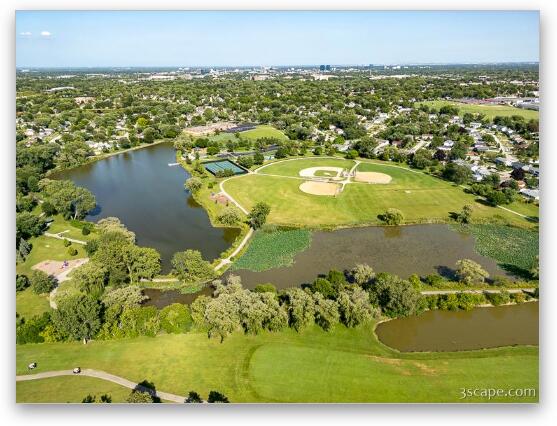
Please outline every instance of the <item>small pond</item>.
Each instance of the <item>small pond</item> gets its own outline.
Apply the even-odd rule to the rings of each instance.
[[[392,320],[379,324],[376,329],[376,333],[380,341],[386,345],[403,352],[422,351],[453,351],[478,349],[517,345],[538,345],[539,339],[539,302],[529,302],[521,304],[495,307],[476,308],[470,311],[448,311],[436,310],[428,311],[420,315]]]

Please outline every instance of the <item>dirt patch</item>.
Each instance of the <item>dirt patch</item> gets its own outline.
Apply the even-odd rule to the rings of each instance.
[[[344,169],[340,167],[328,167],[326,166],[322,167],[312,167],[304,169],[299,172],[300,177],[318,177],[314,174],[317,172],[329,172],[331,177],[332,176],[336,177],[338,176],[342,173]],[[320,177],[324,177],[325,176],[320,176]]]
[[[334,183],[311,181],[306,181],[299,186],[299,189],[303,192],[314,195],[318,195],[333,196],[337,195],[340,191],[341,187],[339,184]]]
[[[355,182],[361,182],[377,184],[386,184],[391,183],[392,177],[388,175],[383,173],[371,172],[356,172],[355,177]]]
[[[63,261],[45,260],[33,266],[32,265],[32,269],[39,270],[44,272],[50,276],[57,278],[59,282],[64,281],[69,273],[74,269],[86,263],[90,259],[86,258]]]
[[[229,200],[227,196],[222,193],[218,192],[220,193],[211,193],[210,198],[210,199],[216,203],[224,205],[228,205],[229,204]]]

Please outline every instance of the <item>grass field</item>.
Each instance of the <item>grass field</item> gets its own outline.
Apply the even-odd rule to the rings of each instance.
[[[459,115],[463,115],[466,113],[482,113],[491,120],[496,116],[509,116],[518,115],[524,117],[527,121],[531,119],[539,119],[539,111],[530,110],[508,106],[498,105],[475,105],[467,104],[451,101],[436,100],[434,101],[427,101],[418,103],[417,105],[424,104],[437,109],[447,105],[455,106],[459,108]]]
[[[49,310],[50,308],[47,295],[37,295],[30,287],[24,290],[16,293],[16,312],[21,316],[28,319],[41,314]]]
[[[79,342],[21,345],[17,347],[17,374],[26,374],[28,362],[38,362],[38,372],[72,368],[77,365],[101,370],[138,382],[146,379],[153,382],[158,390],[184,395],[192,389],[206,396],[211,389],[223,392],[233,402],[479,402],[489,402],[482,398],[459,400],[461,387],[516,388],[538,388],[538,349],[534,347],[519,347],[456,353],[401,354],[385,347],[377,341],[370,325],[351,329],[340,326],[328,333],[314,327],[299,334],[290,329],[279,333],[264,332],[256,336],[235,333],[220,344],[218,339],[207,339],[205,332],[107,341],[93,341],[86,345]],[[54,399],[61,401],[82,399],[87,393],[107,392],[95,382],[89,390],[88,386],[60,389],[61,397],[51,391]],[[44,396],[32,386],[42,387],[41,381],[37,381],[18,388],[18,402],[32,402]],[[533,402],[536,398],[498,399],[490,402]]]
[[[71,256],[67,253],[69,247],[65,247],[63,240],[58,239],[42,235],[38,237],[32,238],[28,241],[32,244],[32,250],[24,262],[17,264],[16,269],[17,273],[29,275],[32,271],[31,267],[40,262],[46,260],[54,260],[61,261],[81,258],[87,256],[83,245],[75,243],[72,243],[71,247],[74,247],[78,252],[76,256]]]
[[[311,240],[311,231],[304,229],[296,230],[282,230],[271,232],[258,231],[252,239],[246,252],[233,264],[232,269],[246,269],[254,271],[261,271],[282,266],[286,266],[292,264],[295,255],[309,247]]]
[[[385,173],[393,178],[389,184],[380,185],[360,183],[351,183],[346,185],[344,191],[336,197],[311,195],[301,191],[298,186],[304,181],[299,178],[299,171],[307,167],[324,166],[343,167],[349,169],[355,164],[352,160],[321,158],[310,158],[297,160],[278,162],[258,170],[256,174],[250,174],[228,180],[223,184],[225,190],[248,210],[259,201],[267,202],[272,207],[268,220],[272,224],[315,227],[329,227],[380,223],[378,216],[390,208],[396,208],[402,211],[405,217],[405,223],[447,222],[451,212],[460,212],[465,204],[472,204],[474,208],[474,218],[479,219],[498,219],[520,226],[533,226],[533,224],[520,216],[476,202],[476,197],[465,193],[462,188],[432,176],[388,163],[376,162],[366,162],[359,164],[357,171]]]
[[[111,397],[113,403],[124,403],[131,390],[120,385],[95,378],[89,377],[63,376],[33,381],[19,382],[16,383],[16,402],[51,403],[81,403],[84,398],[88,395],[95,396],[98,403],[100,400],[100,396],[106,394]]]
[[[242,138],[254,141],[260,138],[275,138],[281,140],[287,140],[288,138],[283,132],[271,126],[265,125],[261,125],[253,129],[245,131],[239,133]],[[224,143],[231,140],[238,140],[233,133],[228,133],[222,132],[216,135],[209,136],[209,139],[213,141],[224,142]]]

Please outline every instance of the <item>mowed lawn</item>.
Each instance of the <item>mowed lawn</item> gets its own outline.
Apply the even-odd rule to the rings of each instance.
[[[530,110],[503,105],[474,105],[451,101],[437,100],[433,101],[425,101],[418,104],[424,104],[437,109],[449,105],[458,107],[460,117],[466,113],[470,113],[474,114],[479,113],[483,114],[491,120],[496,116],[511,116],[516,115],[524,117],[527,121],[531,119],[539,119],[539,112],[534,110]]]
[[[338,158],[321,158],[317,157],[315,158],[308,158],[292,159],[281,161],[264,166],[257,169],[256,173],[275,175],[296,177],[300,177],[299,172],[305,168],[316,167],[340,167],[349,170],[355,165],[355,161]]]
[[[184,395],[193,389],[205,397],[211,389],[223,392],[233,402],[466,402],[459,399],[461,387],[518,388],[538,388],[538,349],[534,347],[519,347],[455,353],[400,354],[387,348],[378,342],[373,333],[373,324],[349,330],[340,324],[333,332],[325,332],[315,326],[299,334],[289,329],[279,333],[264,332],[256,336],[247,336],[236,332],[221,344],[218,339],[207,339],[206,333],[196,333],[106,341],[93,341],[86,345],[78,342],[23,345],[17,347],[17,374],[27,374],[27,363],[34,361],[38,362],[38,372],[72,368],[77,366],[102,370],[139,382],[146,379],[154,383],[158,390]],[[104,392],[95,382],[90,391],[84,387],[60,389],[59,401],[82,399],[88,392]],[[41,387],[44,380],[18,386],[18,402],[33,402],[39,395],[31,390],[33,383]],[[490,402],[533,402],[536,398],[497,399]],[[476,398],[473,402],[489,402],[485,399]],[[51,398],[59,400],[54,392]]]
[[[96,398],[96,402],[100,402],[101,395],[108,395],[111,399],[111,403],[123,403],[129,395],[131,390],[114,383],[95,378],[83,376],[62,376],[32,381],[16,382],[16,402],[21,403],[29,402],[38,403],[81,403],[88,394]]]
[[[271,126],[265,125],[261,125],[253,129],[241,132],[238,134],[244,139],[252,140],[253,141],[262,138],[275,138],[281,140],[287,140],[288,138],[283,132]],[[221,133],[214,135],[208,137],[211,141],[225,142],[232,140],[233,141],[238,141],[234,133],[221,132]]]
[[[78,259],[80,258],[87,257],[83,244],[72,243],[71,247],[75,248],[78,252],[76,256],[70,256],[68,252],[69,247],[65,247],[63,240],[41,235],[41,236],[32,238],[28,241],[32,244],[32,250],[24,262],[17,264],[16,269],[17,273],[29,275],[32,271],[32,267],[38,263],[45,260],[54,260],[58,261]]]
[[[448,221],[451,213],[461,211],[463,206],[467,204],[474,205],[474,218],[494,218],[506,220],[520,226],[533,226],[525,219],[507,211],[476,202],[476,197],[466,193],[462,188],[437,178],[399,166],[376,162],[364,162],[359,165],[357,171],[385,173],[392,177],[392,181],[388,184],[351,183],[346,185],[344,191],[336,197],[313,195],[302,192],[299,187],[304,180],[299,178],[299,171],[307,167],[328,166],[350,168],[355,162],[342,159],[315,158],[280,162],[258,170],[259,173],[246,175],[228,180],[223,185],[224,189],[244,207],[249,210],[256,202],[263,201],[271,205],[271,211],[268,221],[275,224],[313,227],[328,226],[340,226],[366,224],[380,224],[378,216],[390,208],[397,208],[403,212],[406,223],[427,223]]]

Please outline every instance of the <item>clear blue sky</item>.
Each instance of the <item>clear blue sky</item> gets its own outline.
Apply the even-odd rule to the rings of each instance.
[[[21,11],[16,13],[16,67],[180,66],[215,65],[371,64],[506,62],[539,61],[539,12],[276,12],[154,12],[150,11],[64,12],[57,11],[37,12]]]

